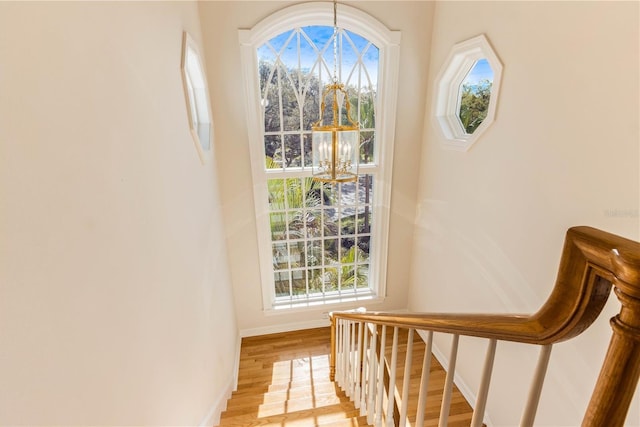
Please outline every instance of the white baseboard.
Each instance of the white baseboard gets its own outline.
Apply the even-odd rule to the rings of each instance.
[[[247,337],[287,332],[330,326],[330,322],[328,318],[324,319],[316,319],[307,321],[261,327],[256,328],[240,329],[240,337]],[[402,313],[407,312],[407,309],[398,309],[396,310],[390,310],[384,311],[390,313]],[[343,307],[331,307],[336,309],[334,310],[326,310],[326,312],[333,311],[340,311]],[[348,306],[351,307],[352,304]]]
[[[232,390],[237,392],[238,385],[239,367],[240,363],[241,351],[241,344],[242,340],[239,332],[236,341],[236,349],[234,365],[233,372],[234,372],[233,379]]]
[[[454,382],[456,386],[465,398],[472,408],[476,408],[477,396],[459,375],[456,371],[454,375]],[[448,371],[449,363],[449,359],[437,346],[434,341],[432,348],[432,352],[434,356],[446,371]],[[485,414],[483,422],[489,427],[493,427],[489,414],[485,412]],[[417,330],[418,334],[424,342],[426,342],[428,331]]]
[[[317,319],[308,321],[276,325],[254,328],[240,330],[240,337],[247,337],[294,331],[322,327],[330,326],[330,321],[327,319]]]
[[[233,374],[224,390],[218,398],[217,398],[207,414],[202,420],[199,425],[201,427],[208,427],[217,426],[220,422],[221,414],[226,410],[227,402],[231,398],[233,391],[237,390],[239,367],[240,359],[241,339],[239,335],[236,339],[236,347],[234,363]]]
[[[214,402],[212,406],[209,411],[199,424],[200,427],[210,427],[219,425],[221,413],[226,410],[227,401],[231,396],[233,391],[234,381],[234,375],[229,381],[227,386]]]

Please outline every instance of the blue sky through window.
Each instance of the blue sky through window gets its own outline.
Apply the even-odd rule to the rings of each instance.
[[[463,81],[463,85],[472,86],[477,86],[480,82],[485,80],[489,80],[489,82],[493,82],[493,78],[494,74],[492,69],[487,59],[483,58],[476,62],[467,75]]]
[[[318,57],[320,53],[325,63],[321,68],[324,82],[330,80],[333,75],[333,26],[307,26],[299,29],[300,33],[296,35],[296,30],[287,31],[273,38],[258,49],[259,60],[265,60],[273,62],[278,55],[287,68],[297,68],[300,60],[300,68],[305,71],[312,71],[317,75],[319,71]],[[379,49],[362,37],[352,32],[344,30],[342,52],[342,70],[341,77],[344,83],[357,84],[357,80],[353,76],[349,82],[344,82],[359,59],[365,67],[372,85],[376,87],[377,83],[379,53]],[[367,85],[363,78],[362,84]]]

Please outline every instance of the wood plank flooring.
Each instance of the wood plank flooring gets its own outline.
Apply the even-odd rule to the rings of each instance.
[[[250,427],[255,426],[276,427],[348,427],[369,426],[354,405],[337,385],[329,380],[330,331],[329,327],[244,338],[242,341],[238,387],[228,402],[226,411],[222,414],[219,427]],[[440,396],[445,374],[438,362],[433,357],[427,404],[425,426],[436,426],[440,408]],[[414,348],[411,375],[408,426],[413,426],[417,404],[417,396],[424,346],[421,340],[417,339]],[[452,407],[448,426],[455,427],[469,426],[472,410],[456,388],[452,401]],[[401,391],[406,338],[406,331],[400,339],[397,389]]]

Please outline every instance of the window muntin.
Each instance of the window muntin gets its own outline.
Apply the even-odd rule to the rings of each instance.
[[[371,244],[369,250],[369,290],[363,289],[349,296],[345,294],[335,297],[308,298],[275,303],[274,273],[267,180],[280,177],[285,171],[289,178],[308,176],[306,169],[291,167],[285,169],[276,165],[272,168],[267,168],[265,159],[263,111],[264,100],[259,86],[257,50],[268,41],[295,28],[321,25],[333,27],[333,4],[325,2],[307,2],[286,7],[270,15],[250,29],[238,31],[241,50],[245,88],[246,107],[256,221],[263,305],[265,313],[283,312],[275,309],[312,307],[333,302],[364,304],[366,299],[384,300],[386,292],[387,244],[389,227],[393,154],[401,32],[391,31],[377,20],[363,11],[344,4],[339,5],[337,26],[359,35],[377,47],[378,69],[371,72],[371,80],[376,82],[376,96],[371,103],[376,113],[383,111],[370,124],[366,124],[352,112],[353,119],[360,121],[363,128],[363,141],[373,147],[367,154],[368,164],[360,165],[360,173],[370,176],[373,189],[369,203],[371,207],[370,214],[375,223],[371,227]],[[339,77],[344,84],[346,78],[344,73]],[[281,135],[272,135],[276,141]],[[355,40],[356,47],[361,41]]]
[[[369,272],[371,239],[373,179],[370,175],[363,175],[355,182],[337,184],[319,183],[309,177],[268,179],[270,212],[269,217],[276,301],[288,301],[303,298],[331,298],[369,289]]]
[[[266,183],[269,197],[269,219],[275,304],[302,299],[325,299],[340,298],[346,294],[371,293],[369,278],[371,231],[375,218],[372,214],[373,184],[375,173],[375,116],[379,50],[375,45],[353,32],[340,29],[337,34],[337,65],[333,53],[334,31],[330,26],[309,26],[295,28],[273,37],[257,49],[262,113],[265,169],[269,176]],[[324,86],[332,81],[334,69],[345,84],[355,117],[362,125],[360,158],[363,164],[371,166],[369,173],[360,177],[356,183],[329,184],[314,181],[311,177],[311,125],[318,120],[321,97]],[[346,123],[345,111],[341,111],[341,122]]]
[[[311,167],[311,125],[318,120],[321,94],[325,85],[332,81],[334,67],[333,48],[333,28],[326,26],[307,26],[285,32],[271,39],[257,49],[262,110],[264,130],[265,168],[286,170],[294,168],[306,169]],[[346,30],[338,32],[338,79],[345,84],[353,110],[352,119],[359,121],[361,126],[361,164],[374,164],[376,90],[379,61],[379,49],[361,36]],[[348,122],[343,115],[341,123]],[[343,108],[341,114],[346,114]]]

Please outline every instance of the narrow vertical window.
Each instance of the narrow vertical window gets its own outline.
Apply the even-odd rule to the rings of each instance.
[[[188,33],[183,32],[182,75],[190,130],[200,157],[204,162],[204,152],[209,151],[211,147],[212,129],[212,124],[209,104],[208,89],[206,79],[197,46]]]

